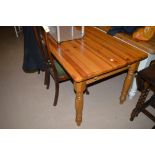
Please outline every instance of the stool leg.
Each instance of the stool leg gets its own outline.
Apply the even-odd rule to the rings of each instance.
[[[140,96],[135,108],[133,110],[131,114],[130,121],[133,121],[135,117],[137,117],[140,112],[141,112],[141,108],[143,105],[145,101],[150,89],[147,88],[143,90]]]

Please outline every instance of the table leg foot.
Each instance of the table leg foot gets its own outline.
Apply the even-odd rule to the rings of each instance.
[[[77,127],[78,126],[80,126],[82,122],[82,118],[81,120],[76,120]]]
[[[86,87],[86,86],[85,82],[82,82],[78,83],[74,83],[74,87],[76,92],[75,107],[76,111],[76,120],[77,126],[80,126],[82,121],[82,117],[83,105],[83,93]]]

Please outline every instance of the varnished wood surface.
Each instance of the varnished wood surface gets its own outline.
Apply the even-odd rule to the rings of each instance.
[[[132,35],[129,35],[125,33],[117,33],[115,36],[119,39],[120,39],[125,42],[144,51],[151,54],[155,54],[155,36],[148,41],[142,41],[134,40],[132,37]],[[106,32],[110,29],[110,26],[99,26],[100,29]]]
[[[135,48],[122,42],[111,36],[106,34],[99,30],[93,27],[85,27],[85,34],[84,38],[71,41],[63,42],[61,44],[57,44],[54,40],[49,34],[48,37],[49,41],[49,46],[51,50],[52,53],[60,63],[66,70],[68,72],[75,82],[79,82],[87,80],[96,76],[116,70],[132,64],[146,58],[147,54],[138,49]]]
[[[152,39],[151,37],[151,40],[147,41],[137,41],[133,39],[131,35],[129,35],[122,33],[118,33],[116,36],[120,39],[138,48],[146,52],[151,54],[155,54],[155,35]]]

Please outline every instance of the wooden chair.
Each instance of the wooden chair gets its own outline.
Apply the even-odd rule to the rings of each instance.
[[[152,114],[147,110],[145,109],[149,106],[153,106],[151,107],[155,108],[155,63],[152,63],[149,67],[144,69],[139,72],[138,73],[137,78],[138,90],[142,91],[141,92],[141,94],[136,105],[136,106],[133,110],[131,114],[131,116],[130,120],[133,121],[135,117],[137,117],[140,112],[142,112],[147,116],[154,122],[155,122],[155,116]],[[147,96],[150,90],[152,90],[154,92],[150,99],[149,99],[146,101]],[[154,125],[153,129],[155,127]]]
[[[46,65],[45,66],[45,75],[44,84],[45,84],[47,89],[49,89],[50,81],[50,76],[52,76],[55,82],[55,91],[54,104],[52,105],[56,106],[58,101],[59,89],[59,83],[70,79],[69,75],[68,75],[62,67],[54,58],[50,53],[50,51],[48,51],[46,39],[46,34],[42,27],[33,27],[34,33],[39,47],[43,57]]]
[[[47,34],[42,27],[33,27],[34,33],[39,47],[45,62],[45,75],[44,84],[45,84],[47,89],[49,89],[50,81],[50,76],[52,76],[55,82],[55,96],[53,105],[56,106],[58,101],[59,89],[59,83],[70,79],[70,77],[63,68],[56,60],[52,55],[49,50],[47,42],[48,42],[47,38]],[[88,90],[86,88],[86,94],[89,94]]]

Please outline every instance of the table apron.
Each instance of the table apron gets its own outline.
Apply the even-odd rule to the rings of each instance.
[[[105,78],[115,74],[123,71],[128,69],[129,67],[130,66],[125,66],[127,67],[124,67],[120,69],[115,70],[111,72],[105,73],[101,75],[93,77],[93,78],[86,80],[86,84],[89,84],[94,82]]]

